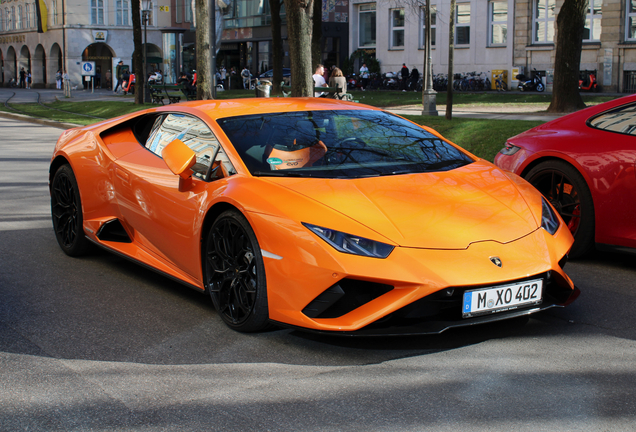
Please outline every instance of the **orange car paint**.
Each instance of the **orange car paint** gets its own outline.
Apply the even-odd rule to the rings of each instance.
[[[350,180],[252,177],[216,122],[218,118],[259,113],[284,111],[373,109],[362,105],[314,98],[275,98],[243,100],[201,101],[178,104],[178,108],[205,121],[219,140],[237,171],[236,175],[207,183],[194,177],[191,190],[179,192],[179,179],[160,158],[140,145],[129,128],[111,129],[139,114],[127,115],[91,126],[86,134],[65,133],[57,144],[54,156],[67,159],[75,172],[87,181],[80,190],[86,235],[94,241],[202,290],[204,286],[201,264],[202,221],[214,206],[221,203],[234,206],[245,216],[254,230],[261,249],[274,255],[264,258],[268,291],[270,318],[293,325],[322,330],[356,330],[416,300],[446,287],[497,284],[516,278],[540,274],[551,270],[563,285],[573,289],[573,284],[557,263],[571,248],[572,237],[563,224],[554,237],[539,228],[541,217],[541,195],[524,181],[481,160],[454,171]],[[339,318],[311,320],[300,311],[325,289],[346,277],[394,285],[394,290]],[[339,253],[303,226],[301,222],[316,224],[396,246],[388,259],[378,259]],[[101,242],[96,235],[101,225],[114,218],[121,220],[134,243]],[[498,255],[505,264],[500,268],[492,265],[486,257]],[[148,112],[172,112],[175,106],[151,108]],[[460,224],[461,215],[470,215],[470,224]],[[485,234],[494,230],[498,233],[494,240]]]

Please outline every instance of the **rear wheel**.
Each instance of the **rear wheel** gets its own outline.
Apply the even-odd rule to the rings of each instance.
[[[581,257],[590,251],[594,245],[595,220],[593,200],[587,184],[579,172],[573,166],[561,161],[545,161],[536,166],[524,177],[544,195],[561,216],[575,239],[570,254],[572,258]]]
[[[268,310],[265,271],[262,255],[255,234],[245,217],[235,210],[227,210],[216,219],[207,235],[204,252],[205,285],[219,314],[225,323],[232,329],[243,332],[253,332],[262,330],[268,327]]]
[[[70,166],[66,164],[60,167],[54,175],[51,190],[51,209],[53,225],[57,240],[61,248],[67,255],[75,257],[84,255],[91,249],[91,244],[85,236],[83,229],[83,219],[82,208],[78,185],[74,174]]]

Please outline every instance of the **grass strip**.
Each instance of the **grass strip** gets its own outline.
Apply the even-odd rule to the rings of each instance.
[[[491,162],[504,145],[507,139],[518,134],[543,123],[539,121],[505,120],[494,120],[459,118],[447,120],[443,117],[423,116],[403,116],[416,123],[431,127],[448,139],[477,156]]]

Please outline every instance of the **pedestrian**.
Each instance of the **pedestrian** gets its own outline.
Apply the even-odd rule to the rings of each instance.
[[[312,78],[313,78],[315,88],[316,87],[327,87],[327,85],[323,76],[324,72],[324,67],[322,64],[318,64],[315,70],[315,73]],[[326,93],[322,92],[315,92],[314,95],[316,97],[321,97],[326,96]]]
[[[420,73],[416,67],[414,67],[411,71],[410,77],[409,88],[410,90],[417,91],[417,85],[419,81],[420,77]]]
[[[124,65],[123,60],[120,60],[117,65],[116,68],[115,74],[116,80],[116,84],[114,89],[114,93],[118,93],[117,92],[122,83],[123,74],[124,70]]]
[[[110,88],[112,83],[111,82],[112,75],[111,70],[107,70],[105,74],[105,88]]]
[[[247,67],[248,66],[244,66],[243,70],[241,72],[241,76],[243,80],[243,88],[246,89],[250,89],[250,83],[251,73]]]
[[[101,89],[101,69],[99,68],[96,69],[95,80],[95,87],[99,89],[100,87]]]
[[[225,67],[222,64],[220,71],[220,80],[223,87],[223,88],[227,88],[226,84],[225,86],[225,81],[227,76],[227,72]]]
[[[56,73],[56,89],[62,89],[62,73],[60,69],[58,69],[58,71]]]
[[[121,86],[125,96],[127,93],[128,86],[130,79],[130,73],[128,69],[123,70]]]
[[[344,75],[340,69],[332,65],[332,68],[329,80],[329,87],[338,87],[341,91],[329,95],[331,96],[340,99],[343,95],[347,93],[347,84],[346,79]]]
[[[369,80],[369,70],[365,62],[362,66],[360,69],[360,74],[362,90],[365,91],[367,86],[368,86]]]
[[[407,66],[403,63],[403,65],[400,72],[401,80],[400,86],[404,92],[406,91],[409,75],[409,70]]]
[[[19,73],[19,88],[25,88],[26,73],[24,68],[22,67]]]
[[[26,87],[27,89],[31,89],[31,85],[32,79],[31,71],[29,70],[27,70],[26,73]]]

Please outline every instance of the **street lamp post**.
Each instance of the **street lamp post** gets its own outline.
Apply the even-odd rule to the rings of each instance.
[[[147,24],[149,19],[151,4],[151,0],[142,0],[142,17],[144,28],[143,60],[143,68],[142,72],[137,80],[142,86],[144,94],[144,102],[149,104],[150,100],[150,94],[146,77],[147,73]]]

